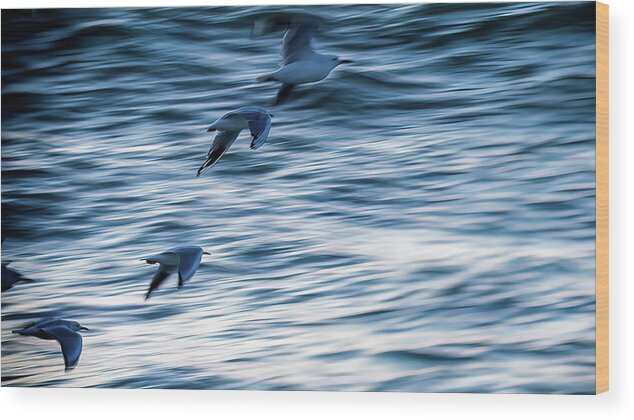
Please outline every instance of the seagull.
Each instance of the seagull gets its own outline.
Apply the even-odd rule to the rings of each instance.
[[[281,81],[282,85],[279,90],[275,101],[276,105],[282,103],[289,95],[296,85],[321,81],[327,77],[336,66],[353,62],[349,60],[341,59],[337,55],[319,54],[313,49],[312,40],[320,25],[320,19],[310,15],[296,14],[298,15],[281,15],[271,19],[255,21],[251,36],[256,36],[283,28],[286,29],[280,53],[282,57],[281,66],[276,72],[258,77],[256,82]]]
[[[208,127],[207,132],[217,131],[218,132],[209,150],[205,161],[198,170],[197,177],[213,166],[235,141],[242,130],[249,128],[252,138],[250,148],[253,150],[257,149],[265,143],[271,129],[271,118],[273,115],[268,113],[265,109],[255,106],[246,106],[227,113],[213,123]]]
[[[74,368],[78,363],[82,349],[82,336],[77,332],[83,330],[89,330],[87,327],[83,326],[77,321],[54,318],[50,318],[37,322],[33,322],[21,329],[11,331],[11,332],[26,336],[32,336],[48,340],[57,340],[60,344],[64,359],[66,370]]]
[[[32,283],[33,281],[32,279],[24,277],[18,272],[8,267],[8,264],[3,264],[1,267],[1,291],[3,292],[7,291],[12,288],[15,284],[19,282]]]
[[[205,251],[200,246],[184,246],[182,247],[177,247],[161,253],[142,258],[140,259],[150,264],[159,264],[158,270],[154,276],[145,297],[146,301],[150,296],[150,294],[160,286],[168,276],[174,273],[178,273],[179,278],[178,283],[178,288],[181,288],[185,282],[192,278],[201,263],[202,255],[210,255],[210,253]]]

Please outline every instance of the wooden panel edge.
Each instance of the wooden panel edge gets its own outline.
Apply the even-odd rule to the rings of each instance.
[[[596,298],[596,354],[595,389],[597,394],[608,391],[609,387],[609,10],[608,5],[596,1],[596,282],[595,286]]]

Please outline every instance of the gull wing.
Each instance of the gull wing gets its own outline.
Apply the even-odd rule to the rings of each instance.
[[[158,269],[154,276],[146,294],[144,299],[148,299],[153,291],[159,288],[164,281],[173,273],[177,271],[180,263],[180,255],[169,251],[162,253],[142,258],[140,259],[145,261],[149,264],[160,264]]]
[[[238,114],[247,121],[252,137],[252,141],[250,147],[252,149],[257,149],[265,143],[268,137],[272,124],[271,117],[266,110],[260,107],[252,106],[237,109],[234,113]]]
[[[20,273],[10,268],[5,265],[2,265],[1,270],[1,291],[4,292],[11,288],[17,283],[21,281],[29,283],[33,282],[33,280],[22,276]]]
[[[313,49],[312,44],[312,39],[319,27],[321,22],[318,17],[306,14],[279,14],[261,19],[255,21],[252,31],[252,37],[254,37],[276,31],[286,30],[283,40],[280,53],[282,57],[282,64],[286,65],[311,55],[316,54]]]
[[[295,85],[287,83],[283,83],[278,91],[277,95],[276,96],[275,105],[277,105],[283,103],[289,96],[293,89],[294,89]]]
[[[68,369],[75,367],[80,357],[82,349],[82,337],[79,333],[64,326],[52,326],[40,328],[59,342],[63,355],[65,363],[65,368]]]
[[[169,272],[162,271],[159,269],[155,274],[149,287],[148,290],[145,295],[145,300],[149,299],[150,296],[153,291],[159,288],[161,284],[165,281],[165,279],[171,275],[171,273]]]
[[[228,149],[233,143],[239,135],[239,131],[219,131],[214,140],[209,150],[205,161],[198,170],[197,177],[201,175],[213,166]]]
[[[4,292],[8,290],[18,281],[19,275],[17,272],[9,268],[5,265],[2,265],[1,270],[1,291]]]
[[[180,262],[178,270],[179,278],[179,287],[181,287],[184,283],[192,278],[200,265],[203,253],[203,248],[196,246],[185,246],[172,249],[171,251],[178,254],[180,257]]]
[[[284,36],[281,49],[282,61],[285,66],[307,56],[316,54],[312,46],[312,39],[319,27],[319,20],[313,16],[303,15],[299,15],[292,18]]]
[[[254,150],[262,146],[266,141],[270,132],[271,128],[271,120],[269,116],[265,119],[261,119],[252,121],[249,121],[249,127],[253,138],[251,143],[250,148]]]

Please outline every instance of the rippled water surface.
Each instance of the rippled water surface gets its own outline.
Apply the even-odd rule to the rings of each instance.
[[[304,9],[325,19],[315,47],[355,62],[338,67],[325,82],[298,87],[287,103],[272,107],[276,85],[255,83],[255,78],[277,68],[281,34],[250,40],[251,24],[258,14],[289,9],[255,8],[93,9],[2,12],[2,206],[3,262],[35,280],[2,294],[2,384],[19,386],[150,387],[219,389],[589,393],[594,391],[595,103],[594,3],[507,3],[313,7]],[[231,109],[250,104],[265,106],[275,116],[268,143],[252,152],[246,131],[213,169],[199,179],[194,176],[213,138],[204,127]],[[147,302],[142,299],[155,270],[138,258],[190,242],[212,251],[189,284],[177,291],[174,277]],[[15,326],[50,315],[73,319],[89,326],[79,366],[66,373],[57,343],[10,334]]]

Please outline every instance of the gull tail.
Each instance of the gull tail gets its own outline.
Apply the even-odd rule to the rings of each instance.
[[[274,75],[272,74],[265,74],[267,75],[263,75],[256,78],[256,82],[260,83],[262,82],[266,82],[275,81],[276,79]]]

